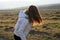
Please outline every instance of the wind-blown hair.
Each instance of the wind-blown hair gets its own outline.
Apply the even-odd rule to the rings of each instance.
[[[41,17],[36,6],[32,5],[28,8],[27,12],[26,10],[25,12],[29,17],[29,22],[33,23],[34,22],[41,23],[42,21]]]

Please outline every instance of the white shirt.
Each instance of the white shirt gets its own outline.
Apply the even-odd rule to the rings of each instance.
[[[30,30],[32,25],[33,24],[29,23],[29,20],[25,17],[29,17],[22,11],[20,11],[19,14],[19,16],[16,24],[14,28],[14,33],[15,35],[20,37],[22,40],[26,40],[26,37]]]

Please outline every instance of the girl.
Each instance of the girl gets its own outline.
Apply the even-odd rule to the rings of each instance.
[[[29,9],[24,12],[22,11],[19,12],[19,17],[16,24],[14,28],[14,39],[17,40],[26,40],[26,37],[29,32],[30,32],[31,27],[31,25],[32,27],[34,22],[41,23],[42,21],[42,20],[36,6],[32,5],[28,8]]]

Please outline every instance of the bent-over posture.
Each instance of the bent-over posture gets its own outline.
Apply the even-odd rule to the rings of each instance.
[[[38,11],[37,7],[33,5],[29,6],[29,7],[25,12],[21,11],[19,13],[18,19],[16,24],[14,28],[14,39],[17,40],[27,40],[26,37],[29,32],[30,32],[31,28],[32,27],[34,22],[41,23],[42,21],[42,20]]]

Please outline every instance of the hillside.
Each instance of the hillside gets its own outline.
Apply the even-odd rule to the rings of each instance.
[[[38,7],[41,9],[60,9],[60,4],[52,4],[48,5],[44,5]]]

